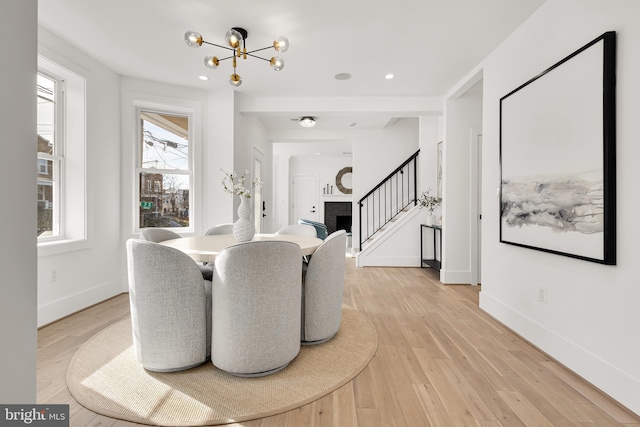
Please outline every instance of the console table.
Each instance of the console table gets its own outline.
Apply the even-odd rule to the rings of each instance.
[[[421,224],[420,243],[420,251],[421,267],[428,266],[435,269],[435,270],[440,271],[442,263],[442,254],[441,250],[442,246],[442,227],[438,225],[429,225]],[[425,259],[423,253],[423,232],[425,228],[433,230],[433,258]],[[438,251],[440,254],[440,261],[437,258]]]

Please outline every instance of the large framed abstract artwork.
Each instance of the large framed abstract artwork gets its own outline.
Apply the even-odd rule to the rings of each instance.
[[[500,241],[504,243],[608,265],[616,265],[616,165],[615,161],[616,119],[615,104],[616,32],[608,31],[509,93],[500,99],[500,151],[501,185]]]

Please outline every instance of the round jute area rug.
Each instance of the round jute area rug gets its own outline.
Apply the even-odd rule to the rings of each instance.
[[[238,378],[220,371],[209,362],[189,370],[172,373],[157,373],[145,370],[133,355],[130,319],[123,320],[103,330],[83,345],[73,357],[68,368],[66,379],[71,394],[82,406],[100,414],[137,423],[167,426],[215,425],[256,419],[284,412],[321,398],[351,380],[365,368],[377,350],[377,337],[374,327],[364,315],[344,306],[340,330],[331,341],[314,346],[302,346],[299,354],[285,369],[273,375],[260,378]]]

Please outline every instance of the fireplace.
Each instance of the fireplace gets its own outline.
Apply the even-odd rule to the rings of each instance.
[[[325,202],[324,207],[324,222],[327,228],[328,233],[330,234],[338,230],[344,230],[351,233],[352,221],[352,202]]]

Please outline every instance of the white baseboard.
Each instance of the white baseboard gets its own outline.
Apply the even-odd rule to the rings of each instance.
[[[462,271],[440,270],[440,279],[443,284],[470,284],[470,275],[471,277],[470,271]]]
[[[386,256],[382,256],[378,257],[374,256],[368,256],[363,258],[357,267],[375,266],[382,267],[420,267],[420,260],[419,256],[394,257]]]
[[[480,295],[480,308],[559,362],[632,411],[640,416],[640,401],[639,396],[640,380],[619,369],[599,357],[513,309],[482,291]]]
[[[123,292],[121,283],[117,281],[113,281],[104,283],[71,295],[66,296],[57,300],[38,306],[38,318],[37,323],[38,327],[48,324],[95,304],[120,294]]]

